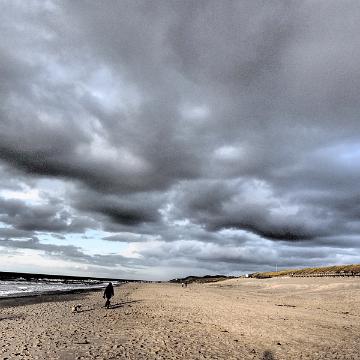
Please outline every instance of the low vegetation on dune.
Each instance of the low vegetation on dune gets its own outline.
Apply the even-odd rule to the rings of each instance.
[[[286,276],[347,276],[360,276],[360,263],[355,265],[346,265],[332,266],[312,268],[296,269],[291,269],[283,270],[275,272],[261,272],[250,274],[250,277],[257,278],[266,278]]]
[[[264,279],[262,278],[283,277],[289,276],[294,277],[304,277],[341,276],[360,276],[360,264],[354,264],[350,265],[344,265],[308,268],[298,269],[289,269],[271,272],[258,272],[246,275],[246,277]],[[236,278],[238,278],[234,276],[218,275],[208,275],[204,276],[189,276],[182,278],[178,278],[170,280],[171,283],[208,283],[221,281]],[[239,277],[245,277],[244,275]]]

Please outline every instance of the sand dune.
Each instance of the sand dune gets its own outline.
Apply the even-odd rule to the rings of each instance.
[[[0,301],[0,359],[263,359],[360,359],[359,335],[360,331],[360,279],[308,278],[278,278],[261,280],[253,279],[234,279],[212,284],[194,284],[184,288],[176,284],[127,284],[117,289],[112,308],[107,310],[102,307],[104,302],[99,292],[77,295],[59,296],[58,301],[8,306],[13,304]],[[82,313],[71,314],[71,306],[76,303],[82,303]]]

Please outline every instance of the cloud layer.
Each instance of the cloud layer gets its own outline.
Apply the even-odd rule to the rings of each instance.
[[[77,273],[76,266],[90,266],[80,271],[95,274],[124,274],[130,277],[161,278],[192,273],[238,273],[280,267],[359,262],[360,232],[359,182],[360,178],[360,105],[358,99],[360,88],[359,41],[358,2],[352,1],[340,4],[335,1],[308,2],[260,1],[245,2],[191,1],[184,2],[110,1],[106,3],[62,1],[30,2],[3,1],[1,14],[0,71],[0,246],[13,254],[14,268],[21,263],[24,251],[35,251],[47,261],[66,261],[62,272]]]

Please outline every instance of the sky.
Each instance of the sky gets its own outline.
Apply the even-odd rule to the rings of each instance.
[[[357,0],[281,1],[223,1],[211,0],[159,1],[65,1],[0,0],[0,271],[39,272],[58,274],[156,280],[163,280],[190,275],[221,274],[233,275],[278,269],[360,263],[360,4]]]

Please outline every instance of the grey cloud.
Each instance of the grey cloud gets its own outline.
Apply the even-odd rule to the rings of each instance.
[[[6,239],[15,238],[30,238],[33,236],[33,232],[31,231],[22,230],[11,228],[0,228],[0,238]]]
[[[57,245],[42,243],[35,237],[25,240],[10,240],[6,239],[4,240],[0,239],[0,246],[7,248],[20,249],[27,249],[40,251],[50,256],[57,257],[66,260],[76,261],[82,263],[101,266],[110,268],[118,265],[127,266],[133,266],[135,268],[141,265],[138,260],[124,257],[120,255],[111,254],[107,255],[98,254],[90,255],[85,254],[81,248],[71,245]]]
[[[164,267],[192,268],[197,267],[203,271],[207,272],[216,273],[225,269],[229,272],[236,274],[247,272],[253,272],[260,268],[265,271],[274,271],[277,264],[280,269],[308,267],[339,263],[338,256],[349,256],[351,252],[342,250],[327,252],[328,249],[321,246],[314,246],[311,248],[298,248],[294,246],[290,246],[286,243],[280,243],[275,250],[268,241],[260,241],[255,244],[249,243],[244,246],[222,246],[218,244],[211,244],[206,246],[202,243],[197,241],[189,242],[178,241],[172,244],[170,243],[160,242],[144,248],[140,252],[148,264],[158,264]]]
[[[48,244],[44,244],[40,242],[37,238],[32,238],[27,240],[0,240],[0,246],[8,247],[13,248],[19,249],[23,249],[40,250],[53,255],[75,258],[81,258],[85,256],[77,247],[70,245],[63,245],[63,246]]]
[[[170,2],[158,0],[155,5],[144,1],[110,1],[106,3],[65,1],[27,4],[5,1],[1,15],[0,68],[0,175],[0,191],[9,189],[40,188],[42,179],[57,179],[65,188],[62,197],[46,194],[43,206],[3,198],[0,203],[0,221],[6,224],[9,237],[22,238],[44,231],[59,239],[67,233],[82,233],[87,229],[108,231],[105,241],[133,242],[140,246],[159,238],[171,249],[177,241],[200,242],[201,246],[192,247],[195,256],[184,248],[180,263],[173,260],[170,265],[177,269],[188,264],[192,270],[209,259],[220,264],[218,269],[235,270],[238,257],[252,269],[288,255],[274,251],[288,243],[300,251],[288,265],[308,264],[312,261],[333,262],[332,253],[347,260],[346,250],[358,247],[356,238],[360,230],[358,198],[360,142],[359,102],[360,74],[357,10],[359,6],[356,1],[296,2],[274,1],[231,2],[205,1]],[[259,252],[266,243],[274,253],[272,260],[253,259],[247,252],[233,258],[227,252],[218,257],[202,250],[210,243],[219,247],[256,245],[260,238]],[[144,251],[143,266],[150,266],[152,259],[166,258],[166,252],[156,246],[153,253]],[[316,257],[303,249],[315,246],[324,253]],[[237,235],[223,236],[223,231],[242,231]],[[108,258],[115,263],[126,262],[123,258]]]
[[[228,90],[232,85],[241,90],[245,87],[250,87],[255,84],[261,82],[263,77],[278,71],[282,53],[287,47],[292,37],[294,23],[294,8],[291,4],[278,1],[268,4],[257,4],[241,2],[230,2],[225,6],[214,1],[197,3],[191,2],[184,5],[175,4],[177,15],[169,31],[168,41],[183,73],[191,78],[203,82],[212,81]]]
[[[191,186],[188,185],[178,192],[178,203],[180,215],[186,213],[187,217],[196,223],[205,224],[209,231],[214,231],[229,228],[241,229],[252,232],[265,238],[276,240],[310,240],[318,236],[327,234],[326,227],[321,218],[316,225],[312,219],[298,211],[294,214],[289,214],[287,210],[277,215],[273,213],[281,208],[282,205],[278,198],[273,198],[267,187],[265,187],[266,195],[265,193],[259,198],[258,192],[265,190],[252,182],[242,181],[228,183],[224,182],[212,184],[204,183],[195,183]],[[283,206],[291,207],[285,200]]]
[[[123,196],[98,194],[84,190],[82,191],[77,191],[72,198],[72,204],[74,208],[93,215],[94,216],[102,219],[104,229],[114,226],[125,226],[133,227],[148,223],[155,223],[160,221],[159,207],[161,204],[162,194],[158,195],[150,193],[143,194],[143,193]]]
[[[19,200],[5,200],[0,198],[0,221],[8,225],[11,225],[15,230],[32,232],[34,231],[57,232],[83,232],[86,228],[94,226],[94,222],[90,219],[87,219],[83,217],[73,216],[66,210],[59,206],[53,206],[48,204],[40,205],[31,205]]]
[[[103,240],[109,241],[120,242],[128,243],[139,242],[149,241],[154,240],[156,240],[160,237],[155,235],[150,235],[136,234],[128,232],[123,232],[113,235],[104,237]]]

